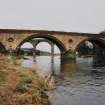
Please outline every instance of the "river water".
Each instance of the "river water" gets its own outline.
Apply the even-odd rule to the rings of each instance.
[[[93,58],[77,58],[76,62],[72,61],[68,61],[63,63],[61,63],[60,56],[56,56],[53,58],[50,56],[37,56],[35,60],[36,61],[33,61],[33,57],[26,57],[29,59],[25,59],[22,64],[22,66],[27,67],[29,67],[35,64],[37,66],[38,70],[42,72],[45,77],[50,73],[53,73],[54,75],[55,84],[54,89],[48,92],[49,99],[52,105],[105,105],[105,67],[99,67],[93,66]]]

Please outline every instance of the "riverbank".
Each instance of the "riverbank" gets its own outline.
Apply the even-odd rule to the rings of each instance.
[[[45,92],[46,90],[45,81],[40,77],[38,75],[35,70],[36,69],[30,68],[28,68],[20,67],[19,62],[20,64],[20,60],[17,60],[10,57],[6,57],[2,55],[0,55],[0,105],[50,105],[50,103],[48,99],[48,97]]]

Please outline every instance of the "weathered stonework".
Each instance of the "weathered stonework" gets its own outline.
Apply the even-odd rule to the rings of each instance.
[[[81,33],[65,32],[52,31],[48,31],[32,30],[23,30],[7,29],[0,29],[0,43],[5,46],[6,50],[9,50],[11,48],[12,50],[16,50],[20,45],[26,41],[30,40],[32,38],[44,38],[48,39],[56,44],[61,50],[62,54],[63,54],[69,51],[75,52],[75,51],[83,41],[90,39],[97,40],[101,40],[99,41],[105,42],[105,35],[103,34],[97,34]]]

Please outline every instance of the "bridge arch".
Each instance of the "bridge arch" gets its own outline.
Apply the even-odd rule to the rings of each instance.
[[[77,46],[75,50],[76,61],[78,63],[79,63],[79,59],[77,59],[82,57],[83,59],[82,60],[86,59],[88,63],[91,63],[91,66],[94,67],[105,67],[105,41],[104,40],[100,38],[95,38],[97,37],[93,38],[95,37],[91,38],[87,38],[81,41]],[[79,53],[76,54],[77,51]],[[89,41],[86,43],[84,42]],[[90,42],[90,46],[89,44]]]
[[[66,52],[66,48],[64,44],[58,39],[55,37],[51,35],[39,34],[34,34],[32,35],[26,37],[28,38],[23,39],[18,45],[16,48],[16,51],[19,49],[22,44],[31,40],[31,39],[38,38],[43,38],[48,40],[52,42],[57,45],[58,48],[60,49],[61,53],[65,53]]]
[[[79,42],[79,43],[74,50],[74,52],[75,54],[77,50],[78,52],[78,50],[82,44],[86,42],[87,41],[88,41],[101,45],[103,47],[105,47],[105,41],[103,39],[99,38],[93,38],[95,37],[91,38],[87,38]]]

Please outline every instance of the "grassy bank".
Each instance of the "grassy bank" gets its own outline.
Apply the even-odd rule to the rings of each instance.
[[[48,98],[45,92],[46,88],[45,83],[45,81],[37,75],[36,71],[32,68],[24,68],[19,66],[19,64],[20,60],[13,59],[6,57],[2,55],[0,55],[0,105],[50,105]]]

